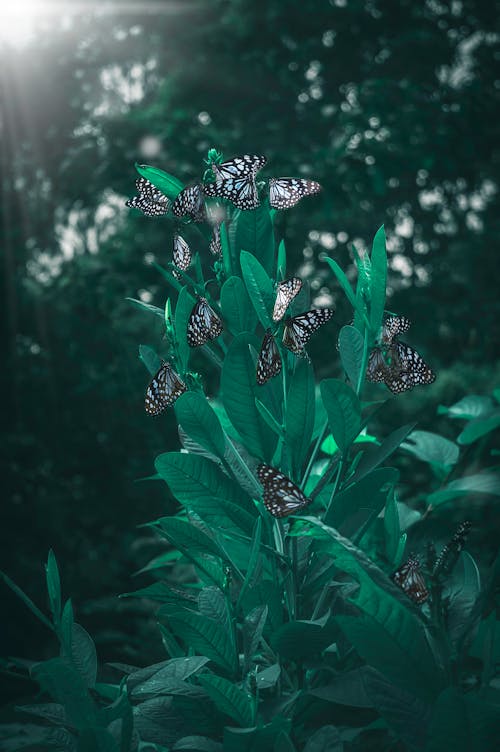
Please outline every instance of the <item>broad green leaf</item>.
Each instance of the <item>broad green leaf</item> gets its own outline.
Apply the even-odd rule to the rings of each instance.
[[[322,380],[320,387],[323,403],[327,412],[331,432],[342,454],[346,454],[349,448],[361,429],[361,411],[359,401],[354,391],[342,381],[335,379]]]
[[[370,295],[371,299],[370,312],[370,323],[372,335],[376,335],[381,327],[385,306],[386,288],[387,264],[386,243],[384,226],[382,225],[377,232],[373,240],[371,256],[371,274]]]
[[[451,500],[471,494],[483,494],[500,496],[500,474],[490,471],[484,471],[479,473],[467,476],[447,484],[444,488],[431,494],[427,498],[427,503],[437,506]]]
[[[385,506],[384,517],[385,549],[386,556],[393,566],[397,566],[397,558],[400,546],[401,532],[398,509],[393,487],[388,494]]]
[[[174,634],[188,646],[199,654],[207,657],[229,674],[233,674],[237,671],[238,660],[230,636],[221,624],[199,614],[183,611],[168,616],[168,622]]]
[[[245,251],[260,259],[262,266],[269,275],[274,276],[275,262],[274,239],[274,231],[267,203],[262,203],[259,207],[251,211],[240,211],[236,217],[235,247],[237,252]]]
[[[401,448],[412,454],[422,461],[437,465],[445,468],[454,464],[458,461],[459,455],[459,448],[455,443],[437,434],[430,432],[417,430],[410,433],[405,441],[401,444]]]
[[[158,520],[154,523],[156,529],[185,554],[195,552],[199,552],[225,559],[224,555],[215,540],[189,522],[173,517],[165,517]]]
[[[196,301],[192,294],[189,293],[187,287],[183,285],[178,297],[175,309],[175,333],[177,352],[179,360],[178,367],[182,375],[187,371],[190,352],[190,348],[187,342],[187,330],[188,320],[194,305]]]
[[[348,280],[342,269],[333,259],[326,257],[325,260],[335,275],[348,299],[354,309],[358,309],[362,316],[363,311]]]
[[[261,726],[244,729],[239,729],[234,727],[224,726],[223,746],[224,752],[255,752],[261,750],[271,750],[274,752],[278,752],[275,746],[277,739],[284,733],[288,734],[291,730],[291,720],[280,714],[274,716],[271,722]],[[289,706],[293,700],[288,702]]]
[[[56,558],[52,549],[50,549],[46,566],[46,581],[51,611],[53,616],[54,624],[57,628],[61,619],[61,589],[59,572]]]
[[[328,435],[324,440],[321,445],[321,451],[326,454],[333,455],[340,450],[339,449],[332,435]],[[380,445],[376,437],[372,435],[365,433],[360,433],[353,442],[356,444],[373,444]]]
[[[178,421],[189,436],[208,451],[222,458],[225,452],[225,440],[221,426],[217,416],[205,397],[195,392],[185,392],[176,401],[174,407],[176,415]]]
[[[242,727],[247,727],[253,724],[253,704],[251,695],[231,682],[221,677],[211,674],[206,673],[198,677],[199,682],[220,711],[231,718]]]
[[[268,607],[265,603],[258,606],[248,613],[243,622],[242,628],[244,651],[244,670],[248,671],[250,667],[253,657],[257,650],[261,641],[268,614]]]
[[[136,163],[135,166],[138,173],[143,177],[148,180],[170,199],[172,202],[184,187],[184,185],[178,179],[166,172],[158,168],[146,165],[141,165]]]
[[[463,694],[456,687],[449,687],[442,692],[435,702],[433,708],[433,717],[430,729],[430,738],[424,752],[442,752],[447,749],[456,752],[481,752],[483,748],[478,746],[474,737]]]
[[[265,422],[274,433],[279,437],[284,437],[284,430],[271,412],[260,400],[261,399],[256,398],[255,403],[257,409],[259,413]]]
[[[274,295],[272,282],[262,265],[253,254],[242,249],[240,260],[243,279],[250,299],[257,315],[264,328],[266,329],[272,326],[270,315],[274,305]]]
[[[500,425],[500,408],[491,412],[489,415],[471,420],[457,438],[458,443],[462,445],[470,445],[487,434],[497,429]]]
[[[248,558],[248,564],[244,581],[238,598],[238,602],[241,602],[247,589],[253,586],[257,578],[258,573],[260,572],[261,559],[262,518],[258,517],[255,522],[252,539],[252,543]]]
[[[290,379],[287,398],[285,426],[286,440],[290,452],[292,467],[292,477],[299,477],[302,465],[306,458],[313,432],[315,415],[315,388],[314,375],[311,364],[306,359],[300,359],[296,364],[296,368]]]
[[[204,736],[186,736],[176,741],[172,748],[173,752],[223,752],[223,746],[218,742],[216,742],[209,738]]]
[[[174,682],[180,683],[199,672],[209,661],[208,657],[198,656],[175,658],[133,672],[128,676],[127,683],[128,690],[135,699],[149,695],[158,694],[170,688]]]
[[[304,660],[320,653],[334,641],[337,631],[331,623],[324,626],[316,622],[303,620],[287,622],[271,636],[271,644],[275,651],[283,658],[296,661]]]
[[[175,704],[172,697],[166,697],[160,695],[144,701],[133,707],[133,721],[135,734],[139,736],[143,747],[147,750],[149,744],[161,745],[165,749],[166,745],[171,746],[183,732],[187,733],[194,725],[201,733],[202,729],[204,705],[198,701],[190,702],[191,710],[188,724],[177,704],[177,700],[182,698],[175,698]]]
[[[31,672],[32,678],[39,683],[43,690],[57,703],[63,705],[70,721],[78,728],[95,724],[96,712],[94,704],[80,675],[74,666],[66,658],[54,658],[42,663],[35,664]]]
[[[139,345],[139,357],[142,362],[145,366],[149,372],[151,376],[154,376],[160,367],[160,359],[156,352],[150,347],[146,345]]]
[[[221,308],[224,321],[229,329],[235,336],[243,332],[254,332],[257,322],[257,317],[253,306],[248,295],[247,290],[241,278],[233,276],[226,280],[222,287],[221,294]]]
[[[239,434],[247,450],[253,455],[270,462],[274,453],[277,441],[277,437],[264,420],[257,409],[255,402],[257,396],[265,405],[269,398],[264,390],[259,391],[256,382],[254,364],[249,349],[249,344],[257,346],[257,338],[242,334],[235,338],[229,348],[223,364],[221,383],[224,407],[232,424]]]
[[[332,725],[327,725],[318,729],[310,736],[304,749],[304,752],[343,752],[343,742],[338,729]]]
[[[232,625],[231,618],[225,596],[218,587],[210,586],[202,589],[198,597],[198,607],[200,614],[220,623],[224,628],[228,634],[231,634]]]
[[[374,447],[367,449],[358,465],[354,474],[351,479],[353,481],[358,481],[387,459],[400,445],[413,429],[416,423],[411,423],[403,426],[392,432],[378,447]]]
[[[282,239],[279,243],[278,248],[277,271],[277,279],[281,280],[285,279],[286,275],[287,258],[286,253],[286,249],[284,240]]]
[[[133,306],[139,309],[160,317],[163,319],[164,315],[164,311],[158,307],[133,298],[127,297],[126,300],[132,303]]]
[[[222,472],[217,465],[204,457],[178,452],[168,452],[158,456],[155,461],[155,467],[159,475],[166,481],[175,497],[184,505],[188,507],[191,500],[209,499],[214,497],[224,499],[238,504],[243,495],[238,484]]]
[[[281,669],[280,665],[276,663],[258,672],[255,677],[257,689],[261,690],[271,688],[275,686],[279,679],[281,674]]]
[[[52,749],[59,750],[74,750],[75,746],[74,735],[69,733],[64,727],[41,726],[24,721],[21,723],[5,723],[0,726],[0,741],[2,752],[19,752],[26,749],[30,752]]]
[[[251,536],[255,521],[259,514],[257,506],[243,493],[237,504],[231,501],[213,497],[193,498],[183,503],[188,509],[196,513],[202,520],[215,529],[222,529],[233,533],[239,530],[247,536]]]
[[[77,670],[86,686],[94,689],[97,676],[97,657],[95,645],[91,637],[83,627],[79,624],[74,622],[72,625],[71,642],[71,651],[69,657]]]
[[[343,326],[340,332],[338,340],[340,355],[343,367],[348,377],[353,389],[357,389],[363,359],[364,341],[360,332],[353,326]]]
[[[479,595],[481,588],[481,580],[478,568],[474,560],[466,551],[462,551],[448,581],[445,594],[448,605],[446,615],[446,624],[449,637],[453,644],[456,644],[463,634],[474,605]]]
[[[440,405],[438,408],[438,414],[445,414],[452,418],[465,419],[469,420],[484,416],[491,412],[494,406],[492,399],[488,396],[474,395],[468,395],[460,400],[452,406],[448,407]]]
[[[63,705],[55,703],[41,703],[34,705],[28,705],[16,706],[16,711],[18,711],[42,718],[56,725],[61,726],[68,722],[68,718]],[[0,726],[0,738],[3,741],[1,734],[1,729],[5,727]]]
[[[364,682],[364,677],[366,673],[373,670],[366,666],[362,666],[358,668],[334,675],[328,679],[328,683],[310,689],[308,693],[313,696],[332,703],[362,708],[369,708],[373,707],[373,703],[371,699],[367,694]]]
[[[281,584],[267,579],[263,579],[257,582],[253,588],[245,593],[243,600],[243,610],[245,614],[260,606],[266,605],[268,608],[268,615],[265,627],[265,633],[273,634],[281,625],[283,621],[283,600],[284,596]]]

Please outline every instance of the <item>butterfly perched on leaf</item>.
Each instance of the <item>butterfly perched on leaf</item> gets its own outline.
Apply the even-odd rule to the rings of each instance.
[[[125,206],[139,209],[145,216],[152,217],[161,216],[167,214],[170,208],[171,203],[167,196],[164,194],[147,179],[140,177],[135,182],[136,188],[139,195],[132,198],[125,202]]]
[[[285,325],[283,335],[283,345],[296,355],[301,356],[304,354],[304,348],[313,333],[321,326],[332,318],[335,310],[328,308],[323,309],[313,309],[307,312],[294,317],[290,317],[285,320]]]
[[[444,546],[437,559],[433,571],[433,576],[449,573],[453,569],[464,546],[472,526],[470,521],[465,521],[460,524],[449,542]]]
[[[187,341],[190,347],[195,347],[200,346],[211,340],[215,339],[221,334],[223,327],[221,319],[211,307],[205,298],[200,297],[194,306],[188,319],[187,332]]]
[[[216,178],[215,182],[205,184],[203,188],[205,195],[227,199],[236,207],[244,210],[256,208],[259,204],[259,200],[255,180],[256,173],[265,165],[267,160],[264,156],[252,155],[245,155],[217,165],[212,163],[212,169]]]
[[[259,385],[263,385],[270,379],[280,373],[282,368],[282,364],[280,354],[273,335],[270,330],[267,330],[264,337],[257,362],[256,375],[256,380]]]
[[[278,283],[276,293],[276,299],[272,316],[273,321],[280,321],[283,317],[289,305],[299,292],[302,286],[301,278],[293,277]]]
[[[264,504],[269,512],[276,517],[284,517],[299,511],[312,502],[311,499],[307,498],[297,485],[293,483],[289,477],[273,467],[266,464],[260,464],[257,469],[257,473],[259,480],[263,487],[263,498]]]
[[[410,390],[415,386],[429,384],[435,380],[435,374],[425,362],[415,349],[398,339],[399,334],[405,332],[410,328],[411,322],[405,317],[394,316],[386,319],[383,326],[379,345],[375,346],[370,352],[366,374],[368,381],[375,383],[384,383],[395,395]]]
[[[217,223],[213,228],[212,237],[210,241],[209,248],[210,252],[215,256],[219,258],[222,257],[222,248],[220,230],[220,223]]]
[[[179,235],[175,233],[173,240],[173,262],[178,269],[185,271],[188,269],[191,263],[192,257],[191,251],[186,241]],[[182,276],[174,269],[173,274],[178,280]]]
[[[295,205],[305,196],[314,194],[318,192],[322,189],[320,184],[315,181],[307,179],[283,177],[284,178],[271,178],[269,181],[269,198],[270,206],[277,209],[287,209]]]
[[[145,409],[148,414],[153,415],[157,415],[163,412],[168,406],[172,405],[183,392],[187,391],[187,386],[173,369],[169,362],[162,360],[161,366],[148,385],[145,398]]]
[[[180,217],[187,216],[196,222],[206,221],[207,217],[205,203],[201,186],[196,184],[185,188],[178,194],[172,206],[172,211],[175,216]]]
[[[409,558],[392,574],[391,578],[406,594],[415,604],[422,604],[428,599],[429,595],[418,558],[414,555],[410,554]]]

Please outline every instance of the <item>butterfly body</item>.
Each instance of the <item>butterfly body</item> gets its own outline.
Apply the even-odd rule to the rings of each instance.
[[[257,364],[256,373],[257,384],[262,385],[272,378],[280,373],[282,368],[282,364],[280,354],[273,335],[268,329],[263,340]]]
[[[322,186],[316,181],[305,179],[284,177],[282,178],[271,178],[269,181],[269,198],[270,206],[277,209],[288,209],[295,205],[305,196],[319,192]]]
[[[280,321],[283,317],[287,308],[302,288],[302,282],[300,278],[296,277],[292,277],[277,284],[276,299],[272,316],[273,321]]]
[[[222,321],[208,303],[206,299],[202,297],[198,299],[192,310],[188,320],[187,335],[187,339],[189,346],[194,347],[200,346],[213,339],[217,338],[221,333],[223,328]]]
[[[172,211],[175,216],[179,217],[188,216],[195,222],[205,221],[207,217],[205,204],[202,190],[200,185],[196,184],[197,185],[189,186],[180,191],[172,206]]]
[[[296,355],[301,356],[304,354],[304,348],[313,333],[322,325],[331,319],[334,314],[334,310],[326,308],[324,309],[313,309],[303,314],[286,319],[283,335],[283,345]]]
[[[392,579],[406,594],[413,602],[419,605],[425,602],[429,598],[429,593],[423,576],[418,558],[410,553],[409,557],[392,575]]]
[[[263,498],[264,504],[269,512],[276,517],[284,517],[299,511],[309,504],[312,500],[305,496],[298,486],[291,481],[291,479],[275,468],[263,463],[258,466],[257,473],[259,480],[263,487]]]
[[[171,203],[166,195],[164,194],[147,179],[140,177],[135,182],[137,191],[139,195],[132,198],[125,202],[125,206],[139,209],[145,216],[152,217],[161,216],[167,214],[170,208]]]
[[[148,414],[153,415],[157,415],[163,412],[168,406],[172,405],[183,392],[187,391],[187,387],[177,374],[173,369],[168,361],[162,360],[161,366],[151,381],[147,389],[145,399],[145,409]]]

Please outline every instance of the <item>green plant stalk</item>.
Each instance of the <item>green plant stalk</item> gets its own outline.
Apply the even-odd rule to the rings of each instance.
[[[302,479],[301,486],[305,487],[315,461],[319,450],[328,430],[328,420],[326,420],[320,432],[316,441],[308,463]]]
[[[364,383],[367,366],[368,362],[369,352],[368,341],[369,343],[368,331],[369,330],[365,329],[363,345],[363,352],[361,366],[358,379],[358,382],[356,386],[356,393],[359,398],[362,388]]]

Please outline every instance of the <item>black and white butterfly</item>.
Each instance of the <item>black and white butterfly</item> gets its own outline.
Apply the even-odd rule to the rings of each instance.
[[[271,178],[269,181],[269,198],[270,206],[277,209],[287,209],[295,205],[305,196],[319,192],[322,188],[318,182],[312,180],[297,178],[281,177],[283,178]]]
[[[381,340],[383,344],[391,344],[394,338],[399,335],[408,331],[411,325],[411,321],[404,316],[390,316],[385,319],[382,327]]]
[[[449,542],[445,545],[437,558],[434,568],[433,574],[447,574],[453,569],[464,546],[470,531],[471,527],[470,521],[465,521],[460,524]]]
[[[265,384],[268,380],[277,375],[281,372],[282,364],[280,354],[273,335],[269,329],[265,333],[257,362],[256,375],[256,380],[259,385]]]
[[[222,257],[222,248],[220,230],[220,223],[214,224],[213,230],[212,237],[210,241],[209,248],[210,252],[215,256],[219,258]]]
[[[136,208],[143,212],[144,215],[150,217],[161,216],[167,214],[170,208],[171,203],[167,196],[164,194],[147,179],[140,177],[135,182],[137,191],[139,195],[128,200],[124,203],[128,207]]]
[[[210,306],[205,298],[200,297],[194,306],[188,320],[187,333],[187,341],[190,347],[196,347],[204,344],[210,340],[217,338],[221,334],[223,327],[222,322],[220,318]]]
[[[148,414],[153,415],[157,415],[164,411],[168,406],[172,405],[183,392],[187,391],[187,386],[173,369],[169,362],[162,360],[161,366],[151,381],[147,389],[145,399],[145,409]]]
[[[283,335],[283,345],[296,355],[302,356],[306,344],[314,332],[322,325],[331,319],[334,314],[334,309],[325,308],[323,309],[313,309],[297,316],[286,319]]]
[[[189,246],[182,236],[175,234],[173,240],[173,262],[178,269],[185,271],[190,267],[192,256]],[[173,274],[178,280],[182,276],[174,269]]]
[[[172,211],[174,215],[178,217],[189,216],[193,221],[197,222],[206,221],[207,217],[205,203],[202,190],[200,185],[196,184],[185,188],[178,194],[172,206]]]
[[[289,305],[299,292],[302,286],[302,282],[300,278],[296,277],[292,277],[279,283],[276,292],[276,299],[272,316],[274,321],[280,321],[283,317]]]
[[[410,554],[409,558],[393,573],[391,577],[394,582],[403,589],[403,590],[414,603],[421,604],[425,602],[429,597],[429,593],[423,576],[418,558],[414,555]]]
[[[204,185],[203,189],[206,195],[214,197],[224,198],[230,201],[236,207],[244,210],[256,208],[259,204],[259,200],[255,180],[255,174],[266,164],[266,157],[254,155],[245,155],[219,165],[213,164],[212,168],[216,177],[215,182]]]
[[[264,504],[269,512],[276,517],[284,517],[299,511],[312,502],[311,499],[307,498],[297,485],[292,482],[291,479],[275,468],[266,464],[260,464],[257,469],[257,473],[259,480],[263,487],[263,498]]]

